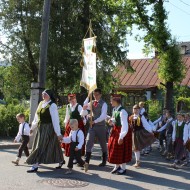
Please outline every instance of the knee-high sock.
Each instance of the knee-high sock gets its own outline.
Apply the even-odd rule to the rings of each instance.
[[[117,169],[120,165],[119,164],[115,164],[114,169]]]
[[[136,161],[139,161],[140,159],[140,151],[136,151],[135,153],[134,151]]]
[[[119,166],[121,166],[121,169],[126,170],[126,163],[123,163]]]
[[[33,164],[34,169],[35,168],[38,168],[39,167],[39,163],[37,163]]]

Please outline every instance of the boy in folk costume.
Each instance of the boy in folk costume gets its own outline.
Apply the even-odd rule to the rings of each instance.
[[[85,135],[85,129],[83,121],[83,119],[80,114],[80,113],[82,110],[82,106],[77,103],[76,94],[68,94],[68,99],[69,103],[66,108],[66,113],[64,122],[65,124],[65,130],[64,137],[68,137],[70,133],[71,130],[70,125],[70,119],[77,119],[78,123],[78,126],[83,132]],[[70,155],[70,144],[68,144],[62,143],[62,149],[63,147],[65,151],[64,152],[65,156],[69,157]],[[82,155],[84,155],[85,151],[85,147],[83,144],[82,151]],[[59,166],[55,168],[60,169],[64,163],[59,163]],[[74,158],[74,163],[76,163],[76,161]]]
[[[15,161],[13,161],[11,162],[17,165],[19,164],[19,161],[22,155],[23,150],[27,158],[29,155],[29,153],[28,146],[27,146],[29,142],[30,128],[28,123],[26,122],[25,121],[25,115],[21,113],[20,113],[16,115],[16,118],[20,125],[19,126],[19,130],[17,136],[15,138],[14,143],[19,142],[21,138],[22,139],[22,143],[19,148],[18,151],[17,157]]]
[[[162,155],[167,157],[165,158],[168,160],[169,160],[173,158],[173,147],[172,140],[173,126],[173,122],[175,122],[172,116],[172,114],[170,110],[167,110],[166,113],[167,120],[165,125],[156,131],[160,133],[161,132],[164,130],[166,130],[166,149]]]
[[[129,124],[132,129],[132,132],[133,150],[135,154],[136,162],[133,166],[135,167],[139,167],[140,165],[140,151],[144,148],[152,144],[156,140],[152,131],[152,128],[147,121],[143,115],[142,117],[139,113],[140,109],[138,105],[134,105],[133,108],[133,115],[130,116],[129,120]]]
[[[184,114],[180,113],[177,115],[177,119],[174,123],[173,121],[173,128],[172,139],[173,143],[175,146],[174,153],[175,151],[175,157],[174,164],[172,165],[175,169],[178,163],[179,164],[181,160],[184,156],[184,145],[183,138],[185,122],[184,119]]]
[[[184,127],[183,140],[185,150],[185,154],[184,154],[186,158],[184,161],[185,162],[181,165],[183,166],[187,166],[190,161],[190,114],[188,113],[186,114],[185,115],[185,122],[186,122]]]
[[[166,124],[166,119],[167,121],[166,114],[167,109],[165,108],[164,107],[162,115],[155,121],[154,120],[153,124],[158,126],[157,127],[156,129],[159,129]],[[160,153],[161,153],[163,152],[165,148],[164,147],[164,139],[166,142],[165,130],[163,130],[163,131],[159,133],[158,137],[160,145]]]
[[[88,169],[88,164],[85,164],[81,157],[82,155],[82,147],[84,143],[84,134],[82,130],[78,128],[78,120],[76,119],[70,119],[70,126],[71,130],[69,136],[65,137],[63,137],[63,143],[69,143],[70,145],[70,155],[68,165],[67,167],[70,169],[65,173],[68,174],[72,173],[73,164],[73,160],[76,159],[79,164],[84,167],[86,173]]]
[[[115,166],[111,173],[121,175],[126,173],[126,163],[130,162],[132,158],[132,135],[131,130],[128,126],[128,115],[124,108],[121,105],[121,97],[118,95],[113,95],[111,101],[112,106],[114,107],[113,109],[113,113],[112,117],[109,122],[109,124],[113,126],[111,132],[110,136],[108,140],[108,162],[114,164],[115,164]]]

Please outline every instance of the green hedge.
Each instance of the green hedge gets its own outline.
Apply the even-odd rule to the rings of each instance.
[[[16,119],[16,115],[19,113],[24,113],[26,116],[26,120],[28,120],[29,114],[29,110],[24,107],[26,106],[20,105],[9,104],[7,105],[0,105],[0,136],[11,136],[11,137],[16,135],[18,131],[18,127],[19,125]]]
[[[29,105],[23,104],[16,104],[10,103],[12,104],[4,105],[0,105],[0,136],[7,136],[14,137],[17,133],[19,124],[16,119],[16,115],[19,113],[24,113],[26,117],[26,120],[28,123],[29,119],[29,114],[30,112]],[[66,106],[63,107],[59,109],[60,122],[61,130],[64,131],[64,127],[65,110]]]

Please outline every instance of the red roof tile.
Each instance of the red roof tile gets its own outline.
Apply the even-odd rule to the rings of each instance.
[[[120,67],[116,69],[118,70],[114,72],[113,77],[119,79],[119,83],[120,85],[119,89],[146,89],[154,87],[156,87],[160,84],[161,80],[158,77],[158,73],[157,73],[159,61],[158,59],[133,59],[132,61],[131,59],[131,64],[132,68],[136,71],[133,73],[129,73],[125,70],[124,66],[118,66]],[[190,86],[190,57],[188,56],[183,56],[183,61],[186,66],[186,74],[184,79],[182,80],[181,85],[185,85]]]

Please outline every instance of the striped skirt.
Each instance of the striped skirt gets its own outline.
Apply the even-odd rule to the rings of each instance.
[[[41,164],[47,164],[58,163],[62,161],[63,161],[63,155],[58,138],[55,132],[54,131],[53,125],[51,123],[49,124],[40,124],[38,127],[36,135],[34,141],[31,153],[27,160],[25,161],[29,164],[33,164],[37,163]]]
[[[134,131],[132,135],[133,147],[133,151],[140,151],[146,147],[150,145],[156,141],[156,139],[154,135],[155,134],[150,133],[144,129],[139,130],[135,131]]]

